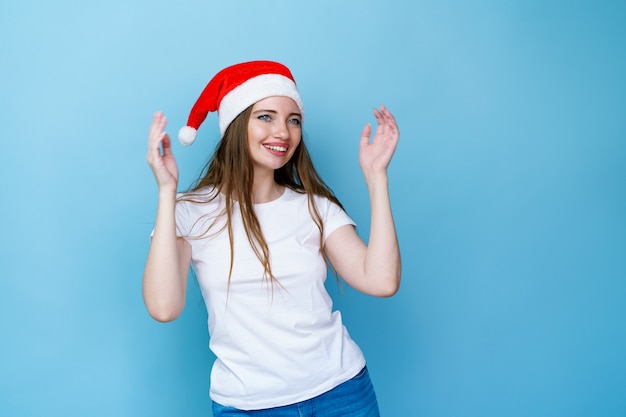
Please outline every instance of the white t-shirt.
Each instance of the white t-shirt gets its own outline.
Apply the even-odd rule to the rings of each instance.
[[[324,286],[327,273],[326,265],[319,249],[320,233],[309,212],[307,196],[286,188],[282,196],[271,202],[253,205],[269,248],[272,272],[279,282],[272,285],[263,275],[263,267],[253,251],[245,234],[237,204],[233,215],[234,261],[229,292],[228,283],[230,252],[228,233],[223,227],[226,216],[220,216],[225,204],[221,194],[211,202],[200,204],[182,201],[177,204],[176,214],[177,233],[188,241],[192,249],[192,262],[207,309],[211,349],[217,357],[211,373],[210,398],[221,404],[247,410],[275,407],[305,400],[323,393],[348,380],[359,372],[365,364],[364,356],[343,325],[340,312],[332,310],[332,302]],[[324,240],[338,227],[355,224],[344,211],[326,198],[316,197],[315,201],[324,225]],[[206,233],[208,226],[214,223],[213,227]],[[209,193],[210,188],[199,192]]]

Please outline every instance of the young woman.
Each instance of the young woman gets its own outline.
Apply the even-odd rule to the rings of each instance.
[[[236,64],[219,72],[205,88],[190,113],[188,124],[178,135],[182,143],[189,145],[208,112],[217,111],[222,139],[199,180],[189,192],[177,194],[178,172],[169,137],[165,131],[166,117],[156,112],[149,133],[147,160],[158,183],[158,206],[156,220],[143,280],[143,296],[150,315],[160,322],[175,320],[184,308],[189,266],[194,268],[207,309],[211,349],[217,357],[212,369],[210,391],[214,416],[378,416],[378,407],[362,353],[347,332],[324,287],[328,263],[352,287],[371,296],[390,297],[399,289],[401,270],[399,249],[389,201],[387,169],[400,135],[393,115],[383,106],[373,111],[378,124],[372,141],[369,123],[362,131],[358,157],[370,195],[371,223],[369,243],[365,244],[355,231],[354,224],[333,194],[317,174],[302,139],[303,106],[291,72],[284,65],[264,60]]]

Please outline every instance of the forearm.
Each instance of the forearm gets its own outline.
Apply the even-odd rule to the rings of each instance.
[[[386,173],[367,176],[366,181],[370,197],[371,215],[370,233],[364,260],[364,271],[367,281],[376,285],[380,290],[380,294],[389,296],[396,293],[400,285],[401,267],[400,252],[390,202],[388,184],[388,179]]]
[[[186,293],[187,271],[182,268],[176,233],[175,216],[175,210],[176,200],[175,193],[169,192],[160,192],[155,227],[145,268],[143,280],[143,295],[146,306],[152,317],[159,321],[170,321],[176,318],[182,312],[185,302]]]

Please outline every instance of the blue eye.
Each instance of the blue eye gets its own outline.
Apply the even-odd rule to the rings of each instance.
[[[257,117],[260,120],[266,121],[270,121],[271,119],[270,115],[264,114]]]
[[[296,118],[292,119],[291,120],[290,118],[289,123],[297,125],[300,125],[301,124],[301,120]]]

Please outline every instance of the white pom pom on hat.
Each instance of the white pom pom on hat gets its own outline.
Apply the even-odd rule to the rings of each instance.
[[[196,129],[189,126],[183,126],[179,131],[179,135],[178,133],[179,140],[184,146],[188,146],[192,144],[195,140],[197,135],[197,131]]]
[[[270,61],[251,61],[233,65],[226,68],[217,73],[208,83],[192,108],[186,125],[179,130],[179,141],[185,146],[191,145],[197,137],[197,130],[210,112],[218,111],[220,132],[222,136],[232,121],[249,106],[265,98],[275,96],[284,96],[293,99],[303,114],[303,105],[293,77],[289,69],[281,63]]]

